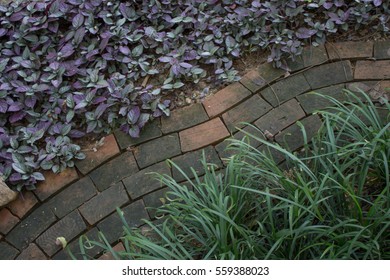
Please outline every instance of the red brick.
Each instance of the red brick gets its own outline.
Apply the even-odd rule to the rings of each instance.
[[[8,207],[14,215],[19,216],[17,217],[22,218],[39,202],[33,193],[34,192],[27,191],[29,192],[25,192],[21,193],[17,199],[9,204]]]
[[[77,236],[86,229],[86,225],[77,210],[75,210],[56,223],[39,236],[36,240],[36,242],[43,250],[47,255],[51,256],[61,249],[61,246],[56,243],[56,239],[59,237],[64,237],[67,241],[71,241],[75,237]]]
[[[203,104],[206,110],[206,111],[210,118],[220,114],[224,112],[238,103],[242,100],[251,95],[251,92],[247,89],[240,83],[235,83],[219,91],[215,94],[205,99]]]
[[[286,71],[279,68],[274,68],[272,64],[270,63],[264,63],[259,66],[258,69],[257,69],[261,77],[268,83],[269,83],[285,75]]]
[[[102,164],[102,163],[120,153],[120,151],[115,138],[113,134],[104,137],[104,145],[96,147],[96,143],[92,143],[83,148],[86,158],[83,160],[76,163],[76,166],[83,175],[88,173],[98,166]]]
[[[273,110],[268,113],[259,119],[254,123],[257,127],[265,133],[265,130],[272,134],[275,134],[282,130],[296,121],[305,116],[304,112],[297,101],[294,98]]]
[[[19,260],[46,260],[47,258],[45,255],[36,244],[32,243],[27,247],[27,248],[22,251],[20,255],[15,259]]]
[[[5,234],[7,234],[19,221],[19,219],[11,213],[8,209],[4,208],[1,210],[0,211],[0,233]]]
[[[378,80],[385,79],[390,79],[390,60],[383,60],[379,61],[359,61],[356,63],[354,79],[358,79]]]
[[[43,201],[59,190],[70,184],[79,178],[77,172],[74,168],[66,168],[63,172],[56,174],[50,171],[44,172],[45,181],[39,183],[36,190],[34,192],[42,202]]]
[[[373,53],[373,42],[342,42],[338,43],[330,43],[326,44],[326,48],[328,52],[329,58],[333,60],[340,59],[366,58],[372,57]]]
[[[374,49],[374,57],[377,59],[389,59],[390,57],[390,41],[378,41],[380,42],[375,42]]]
[[[222,140],[230,135],[227,129],[219,118],[214,119],[202,124],[186,130],[182,131],[179,133],[182,151],[185,152],[195,150],[209,145],[218,142]]]
[[[167,134],[173,132],[182,130],[199,124],[208,120],[208,117],[202,105],[203,104],[195,104],[190,106],[174,110],[169,117],[165,117],[161,118],[162,126],[162,133]]]
[[[237,128],[241,128],[244,126],[243,122],[249,123],[257,119],[268,112],[273,107],[270,105],[263,99],[258,95],[254,95],[254,96],[228,111],[222,115],[224,122],[229,130],[233,132],[237,131]]]
[[[112,186],[97,195],[82,205],[79,209],[81,214],[90,225],[92,225],[104,218],[106,216],[115,211],[116,207],[120,207],[124,204],[128,202],[129,200],[122,182],[118,182]]]
[[[253,70],[249,72],[241,78],[240,83],[244,85],[247,88],[253,93],[255,93],[267,85],[267,83],[260,75],[259,71],[257,70]]]
[[[111,252],[108,252],[104,253],[101,257],[100,255],[99,260],[115,260],[115,259],[112,254]],[[112,248],[115,252],[125,251],[125,249],[122,243],[120,242]]]

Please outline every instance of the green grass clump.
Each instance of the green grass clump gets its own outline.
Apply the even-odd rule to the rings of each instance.
[[[285,162],[278,166],[267,152],[261,152],[249,145],[247,141],[233,140],[229,148],[235,150],[236,154],[230,158],[224,171],[218,172],[203,160],[206,175],[200,179],[194,171],[195,178],[184,185],[176,182],[171,177],[159,175],[159,179],[169,188],[165,204],[157,210],[158,215],[166,217],[158,224],[146,221],[150,230],[148,234],[141,230],[129,228],[124,221],[125,235],[121,238],[126,250],[122,252],[114,252],[108,243],[94,241],[90,243],[112,251],[115,258],[126,259],[390,259],[390,180],[389,164],[390,152],[389,105],[387,101],[381,109],[386,115],[381,118],[378,109],[364,92],[359,98],[350,92],[346,92],[350,101],[342,103],[330,97],[326,97],[334,103],[332,110],[319,111],[324,123],[309,145],[306,140],[304,152],[293,153],[279,146],[257,138],[271,150],[275,149],[284,155]]]

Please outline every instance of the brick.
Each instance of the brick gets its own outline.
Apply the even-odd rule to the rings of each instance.
[[[57,217],[62,218],[69,213],[97,194],[97,191],[92,181],[89,177],[84,177],[76,182],[58,194],[49,201],[49,205],[53,212]]]
[[[306,79],[310,85],[313,90],[319,88],[333,85],[347,82],[352,80],[353,78],[352,66],[350,61],[337,61],[339,62],[330,63],[319,66],[308,70],[304,72]]]
[[[15,258],[19,253],[19,251],[5,242],[0,242],[0,260],[11,260],[15,259]]]
[[[241,101],[251,95],[251,92],[247,89],[240,83],[235,83],[230,85],[219,91],[213,95],[206,98],[203,104],[209,117],[211,118],[215,116],[219,115],[226,111]]]
[[[328,61],[328,57],[327,52],[325,46],[321,45],[316,47],[312,46],[306,47],[302,53],[303,63],[304,63],[304,67],[309,67],[317,65],[322,64]]]
[[[177,133],[165,136],[164,136],[149,142],[141,145],[134,151],[138,164],[140,168],[144,168],[151,165],[180,154],[181,153],[180,148],[180,144],[179,139]],[[130,174],[126,175],[129,176]]]
[[[146,209],[151,219],[157,218],[156,217],[156,209],[166,203],[165,195],[166,193],[169,189],[167,187],[160,190],[153,192],[149,194],[144,197],[143,198],[144,204],[145,202]]]
[[[129,200],[122,182],[118,182],[82,205],[79,209],[81,214],[87,221],[91,225],[92,225],[99,221],[109,214],[115,211],[116,207],[120,207],[129,201]]]
[[[109,252],[104,253],[103,255],[99,257],[99,260],[115,260],[115,259],[111,252],[107,251]],[[120,242],[113,247],[112,246],[113,251],[117,252],[121,252],[125,251],[125,249],[122,243]]]
[[[228,131],[222,122],[218,117],[207,122],[197,126],[184,130],[179,133],[180,137],[181,148],[183,152],[186,152],[198,149],[212,144],[218,142],[223,139],[230,135]]]
[[[263,99],[260,96],[256,95],[237,106],[223,114],[222,117],[229,131],[236,132],[237,128],[241,128],[245,126],[242,122],[250,123],[257,119],[273,108]]]
[[[297,98],[305,112],[308,114],[312,113],[316,110],[323,109],[335,105],[331,101],[323,97],[313,94],[314,92],[309,93],[300,95]],[[320,89],[315,91],[317,93],[328,96],[332,97],[340,101],[346,101],[346,96],[343,90],[345,87],[344,83],[340,85],[337,85]]]
[[[272,134],[275,135],[282,130],[298,120],[304,117],[305,114],[298,102],[294,99],[289,101],[274,109],[256,121],[254,124],[264,133],[267,131]]]
[[[42,251],[35,243],[31,243],[26,249],[24,249],[16,259],[19,260],[46,260],[47,258],[45,254]]]
[[[5,236],[19,221],[19,219],[11,213],[8,209],[4,208],[0,210],[0,233],[4,234]]]
[[[43,205],[36,209],[8,233],[6,240],[14,246],[19,249],[24,249],[43,232],[52,224],[57,220],[54,215],[47,205]]]
[[[157,119],[145,125],[140,134],[140,137],[136,138],[132,138],[131,136],[126,134],[119,130],[116,130],[114,133],[116,137],[117,142],[122,150],[132,146],[138,145],[156,138],[162,136],[160,121],[161,120]]]
[[[122,180],[125,186],[128,193],[133,200],[146,194],[162,187],[162,183],[151,174],[149,173],[154,173],[165,174],[171,176],[171,170],[166,162],[161,162],[144,169],[133,175]]]
[[[263,90],[261,94],[265,100],[269,102],[273,107],[277,107],[282,103],[289,100],[302,93],[311,89],[303,74],[297,74],[299,75],[294,75],[282,80]]]
[[[289,148],[289,150],[293,151],[300,147],[304,146],[304,138],[300,127],[296,123],[281,132],[275,137],[277,142],[282,146]],[[308,141],[312,138],[319,129],[321,125],[321,121],[318,115],[312,115],[300,121],[304,125]]]
[[[119,214],[115,212],[103,220],[103,221],[97,224],[98,228],[104,235],[110,244],[118,241],[123,235],[123,224]],[[121,209],[124,217],[129,227],[138,227],[145,223],[141,219],[147,219],[149,218],[144,206],[143,200],[138,200]]]
[[[78,179],[77,171],[73,168],[66,168],[64,171],[56,174],[50,171],[44,172],[45,180],[37,185],[37,189],[34,192],[38,197],[41,201],[47,200],[46,199],[58,191],[70,184]]]
[[[105,250],[98,246],[90,244],[89,241],[96,241],[100,242],[99,233],[98,228],[94,227],[74,240],[70,242],[67,246],[67,250],[62,250],[61,250],[52,257],[52,259],[57,260],[72,260],[72,258],[67,251],[68,249],[76,259],[82,259],[85,257],[92,259]],[[85,255],[81,252],[80,247],[80,237],[83,243],[83,248],[85,251]]]
[[[162,132],[165,134],[182,130],[199,124],[208,120],[208,116],[201,103],[196,104],[172,111],[170,117],[161,117],[162,127]]]
[[[267,86],[267,82],[261,77],[259,71],[257,70],[252,70],[246,74],[241,78],[240,83],[243,85],[253,93],[255,93],[262,89],[263,87]]]
[[[351,42],[328,43],[327,42],[326,47],[330,60],[344,59],[350,59],[367,58],[372,57],[373,53],[373,42],[355,42],[349,41]]]
[[[42,249],[47,255],[51,256],[53,255],[62,248],[61,245],[57,245],[56,242],[57,237],[64,237],[68,242],[85,230],[86,226],[82,218],[77,210],[75,210],[69,214],[52,226],[47,230],[38,238],[37,238],[36,242]]]
[[[13,214],[19,217],[19,218],[23,218],[38,202],[38,201],[33,192],[27,191],[26,192],[22,192],[17,199],[12,202],[7,206]]]
[[[284,76],[286,73],[287,72],[283,70],[278,68],[274,68],[271,63],[264,63],[259,66],[258,69],[257,69],[261,77],[268,83],[270,83],[279,78]]]
[[[205,174],[204,167],[202,163],[203,157],[204,152],[206,162],[215,165],[219,168],[223,166],[216,152],[213,147],[210,146],[203,149],[194,152],[190,152],[172,159],[172,160],[187,176],[187,177],[191,179],[196,177],[193,172],[194,170],[198,177]],[[176,167],[172,167],[172,172],[174,180],[178,182],[184,181],[186,178]]]
[[[390,79],[390,60],[381,60],[379,61],[357,61],[355,69],[355,73],[354,78],[358,80],[375,80]]]
[[[138,167],[133,155],[130,151],[128,151],[106,163],[92,172],[89,175],[93,181],[99,191],[102,191],[106,189],[111,185],[115,183],[132,174],[138,173]]]
[[[374,57],[377,59],[389,59],[390,57],[390,41],[382,41],[378,42],[375,42],[374,47]]]
[[[250,146],[254,148],[256,148],[262,144],[261,142],[247,135],[246,133],[250,134],[257,138],[263,139],[264,140],[265,139],[262,133],[257,129],[251,126],[246,126],[246,127],[241,130],[243,131],[240,131],[234,134],[233,137],[227,139],[215,146],[215,148],[218,153],[220,158],[222,159],[226,159],[236,154],[236,150],[234,150],[230,147],[228,146],[232,144],[232,139],[238,140],[242,140]]]
[[[112,134],[105,137],[104,140],[103,145],[96,147],[96,143],[92,143],[83,148],[86,157],[84,160],[76,162],[76,166],[79,171],[84,175],[88,173],[100,165],[104,162],[118,154],[120,151],[116,141],[115,136]],[[97,149],[94,151],[93,149]]]

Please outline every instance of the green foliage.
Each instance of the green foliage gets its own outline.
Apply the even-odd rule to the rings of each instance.
[[[124,252],[113,252],[114,257],[120,259],[390,259],[390,180],[389,176],[390,140],[389,118],[390,106],[386,101],[381,110],[386,114],[381,119],[378,109],[364,92],[358,96],[346,91],[350,101],[342,103],[330,97],[325,97],[334,103],[334,108],[317,112],[323,118],[323,125],[310,144],[306,140],[304,153],[293,153],[275,144],[256,138],[269,148],[263,153],[248,144],[247,139],[233,140],[229,148],[235,150],[236,154],[230,158],[224,171],[218,172],[203,160],[206,175],[202,179],[197,176],[185,184],[180,184],[168,176],[157,176],[169,189],[166,198],[167,203],[157,209],[157,214],[165,218],[158,224],[145,220],[150,231],[129,228],[124,220]],[[285,162],[278,166],[268,152],[274,148],[284,155]],[[91,244],[113,251],[107,242],[90,241]],[[174,168],[181,169],[170,162]]]

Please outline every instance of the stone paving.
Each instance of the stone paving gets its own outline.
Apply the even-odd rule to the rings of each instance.
[[[290,63],[291,73],[287,76],[285,72],[265,64],[244,76],[241,81],[230,85],[206,99],[203,103],[173,111],[171,117],[155,121],[147,126],[139,139],[132,139],[119,132],[107,136],[103,145],[94,153],[92,144],[88,147],[87,158],[59,174],[45,173],[46,181],[40,184],[35,191],[20,193],[19,198],[0,210],[0,259],[68,259],[67,254],[54,242],[59,235],[65,237],[73,251],[77,252],[79,236],[84,235],[96,240],[101,230],[115,249],[124,249],[119,239],[122,233],[122,225],[115,207],[120,207],[130,226],[142,227],[142,219],[154,219],[154,211],[148,208],[158,206],[166,190],[160,183],[151,179],[148,172],[157,172],[170,175],[180,182],[185,178],[176,170],[169,167],[164,161],[170,158],[188,172],[192,166],[201,176],[202,170],[199,160],[204,149],[208,161],[221,168],[230,152],[225,151],[228,137],[241,138],[243,133],[237,131],[237,126],[253,134],[253,128],[243,126],[240,122],[252,123],[276,142],[293,150],[300,148],[303,143],[301,132],[295,122],[299,120],[306,126],[309,136],[313,135],[322,123],[320,117],[312,114],[314,110],[326,107],[328,103],[319,97],[308,93],[312,91],[321,92],[342,100],[341,90],[345,88],[353,91],[357,88],[380,91],[390,88],[390,42],[345,42],[307,49],[299,60]],[[99,259],[111,259],[109,255],[94,247],[88,254]],[[251,145],[261,148],[261,143],[252,140]]]

